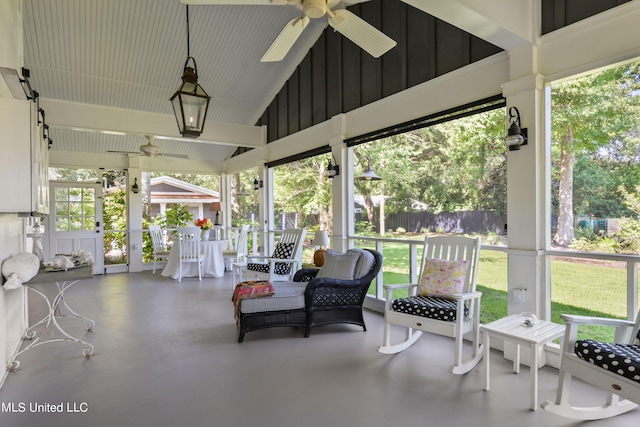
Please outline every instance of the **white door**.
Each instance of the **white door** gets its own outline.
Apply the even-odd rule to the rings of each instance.
[[[49,237],[49,248],[48,259],[52,258],[57,254],[67,254],[81,249],[91,252],[94,260],[94,274],[103,274],[104,266],[102,210],[102,186],[98,183],[76,183],[52,182],[50,192],[51,203],[48,228],[47,233]]]

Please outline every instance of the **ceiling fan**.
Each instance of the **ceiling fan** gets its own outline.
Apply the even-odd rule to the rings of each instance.
[[[180,0],[186,4],[249,5],[286,5],[296,7],[304,14],[289,21],[261,59],[261,62],[272,62],[282,60],[286,55],[312,19],[318,19],[328,14],[328,24],[337,31],[374,57],[379,57],[395,46],[396,42],[355,14],[343,8],[343,5],[358,3],[364,0],[344,0],[341,5],[341,0]],[[337,5],[341,7],[334,10]]]
[[[167,157],[182,158],[186,159],[190,158],[186,155],[178,154],[172,154],[160,153],[160,148],[152,143],[154,136],[150,135],[144,135],[147,139],[147,143],[140,146],[139,148],[139,152],[121,151],[117,151],[107,150],[108,153],[124,154],[129,155],[134,155],[150,157],[161,157],[159,156]]]

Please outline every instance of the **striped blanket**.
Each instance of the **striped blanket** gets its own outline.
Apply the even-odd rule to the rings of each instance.
[[[232,301],[234,306],[234,317],[238,322],[239,318],[239,304],[242,299],[253,298],[263,298],[272,296],[275,292],[274,288],[269,281],[249,281],[247,282],[242,282],[237,284],[234,290]]]

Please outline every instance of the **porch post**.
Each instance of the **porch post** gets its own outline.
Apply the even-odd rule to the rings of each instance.
[[[550,320],[549,287],[549,266],[543,251],[548,245],[548,230],[550,222],[549,197],[546,190],[548,186],[549,150],[547,142],[550,131],[547,127],[549,106],[546,101],[544,77],[536,73],[535,49],[529,46],[513,53],[511,59],[511,72],[512,80],[503,85],[503,93],[507,100],[507,110],[512,107],[518,107],[521,120],[521,128],[528,128],[528,144],[523,146],[520,150],[507,152],[507,176],[508,260],[508,290],[509,294],[508,313],[513,314],[524,312],[531,312],[541,319]],[[512,298],[515,289],[524,290],[524,303]]]
[[[349,199],[348,162],[347,149],[344,143],[345,122],[346,122],[344,113],[332,118],[332,136],[329,141],[331,149],[331,154],[336,158],[336,163],[340,168],[340,174],[332,179],[332,230],[331,248],[337,251],[343,252],[349,249],[348,237],[350,228],[349,223],[353,221],[353,203]]]
[[[141,168],[129,167],[128,169],[126,193],[128,198],[127,212],[128,216],[127,220],[129,233],[128,239],[129,251],[128,256],[129,268],[129,272],[139,272],[143,271],[143,241],[142,218],[142,190],[135,194],[131,190],[131,186],[136,178],[139,184],[142,182]]]

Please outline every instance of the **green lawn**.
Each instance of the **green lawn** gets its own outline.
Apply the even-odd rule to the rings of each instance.
[[[626,318],[626,269],[609,265],[596,265],[558,260],[551,260],[552,290],[552,322],[563,323],[560,317],[561,313],[593,316]],[[507,315],[507,254],[500,252],[482,250],[480,256],[477,284],[477,289],[483,292],[480,321],[484,324]],[[409,283],[408,246],[404,244],[384,243],[384,284]],[[613,337],[613,330],[609,328],[580,326],[579,335],[596,339],[612,341]],[[375,293],[375,283],[369,290],[370,295]],[[364,244],[357,246],[373,248],[374,244]],[[534,297],[528,293],[528,299]],[[421,241],[424,237],[417,237]]]

